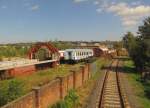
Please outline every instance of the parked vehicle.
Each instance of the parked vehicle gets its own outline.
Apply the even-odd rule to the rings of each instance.
[[[93,57],[93,50],[91,49],[66,49],[64,53],[64,60],[66,61],[73,62],[71,63],[76,62],[89,59],[89,58]]]

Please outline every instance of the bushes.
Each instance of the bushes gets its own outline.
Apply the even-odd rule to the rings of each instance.
[[[86,88],[82,88],[76,91],[79,91],[77,92],[74,90],[70,90],[68,94],[64,99],[65,100],[62,100],[58,102],[52,106],[48,107],[51,108],[76,108],[81,107],[81,100],[83,103],[83,99],[85,101],[87,97],[91,91],[89,91],[93,89],[92,88],[95,82],[98,78],[100,74],[100,69],[109,62],[107,59],[103,58],[100,59],[92,63],[92,66],[90,67],[92,72],[92,76],[91,80],[90,80],[86,83],[84,87]]]
[[[60,101],[57,103],[50,107],[48,108],[76,108],[76,106],[77,106],[79,102],[79,98],[78,95],[77,95],[75,90],[70,90],[68,94],[64,99],[65,100]]]
[[[150,108],[150,80],[149,80],[146,82],[140,82],[142,81],[138,79],[140,79],[140,76],[135,69],[135,66],[133,62],[134,61],[128,60],[124,62],[124,66],[123,67],[124,72],[126,72],[128,76],[127,78],[128,78],[129,83],[131,83],[132,89],[134,92],[132,95],[136,95],[134,96],[137,101],[138,102],[140,102],[136,105],[141,105],[137,107],[140,108]]]
[[[13,97],[17,98],[24,95],[25,94],[31,91],[33,89],[31,88],[37,86],[41,86],[45,84],[46,84],[57,77],[58,76],[64,76],[68,74],[69,74],[70,70],[70,69],[74,68],[79,69],[80,65],[81,64],[78,64],[74,65],[61,65],[56,68],[58,69],[52,68],[45,70],[41,70],[36,73],[33,74],[27,77],[28,76],[17,77],[13,79],[4,80],[0,81],[0,106],[4,105],[5,104],[11,100],[12,100],[15,98],[11,99],[13,98],[7,95],[10,94],[12,94],[12,91],[7,89],[9,88],[13,89],[13,94],[16,94]],[[18,89],[17,96],[15,91],[17,91]],[[14,88],[11,86],[15,86]],[[18,97],[15,97],[16,96]]]
[[[6,86],[1,87],[0,90],[0,106],[4,105],[9,102],[17,98],[23,94],[23,84],[17,80],[11,80],[11,81],[6,84],[7,83],[3,84]]]
[[[27,46],[21,46],[17,45],[19,46],[15,45],[8,45],[4,47],[0,46],[0,58],[4,58],[17,57],[25,57],[29,49]]]

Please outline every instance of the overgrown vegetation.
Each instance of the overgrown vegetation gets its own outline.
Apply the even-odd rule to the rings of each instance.
[[[0,106],[4,105],[9,102],[15,99],[24,94],[23,91],[23,83],[18,80],[15,79],[10,81],[9,80],[8,85],[5,85],[5,83],[1,83],[0,92]]]
[[[26,57],[28,52],[30,48],[34,43],[20,43],[16,44],[12,44],[0,45],[0,61],[4,58],[20,57]],[[48,41],[50,42],[57,48],[60,50],[66,49],[69,48],[73,48],[74,46],[75,45],[70,42],[60,42],[56,40],[57,41]],[[43,56],[42,54],[41,56]]]
[[[97,72],[91,76],[93,77],[87,81],[81,89],[80,87],[77,91],[78,96],[79,94],[79,103],[78,108],[82,108],[86,106],[88,103],[88,101],[90,97],[89,97],[92,91],[94,86],[95,86],[96,81],[97,81],[101,74],[100,69],[99,72]]]
[[[67,96],[65,96],[64,100],[62,100],[58,102],[51,107],[48,108],[77,108],[79,102],[79,98],[75,90],[74,91],[73,89],[69,91]]]
[[[5,58],[18,57],[25,57],[27,53],[27,52],[29,49],[29,47],[27,46],[13,45],[8,45],[4,46],[0,46],[0,59]]]
[[[31,91],[34,86],[41,86],[47,83],[58,76],[64,76],[70,73],[70,69],[74,68],[78,70],[81,64],[69,65],[64,64],[66,65],[61,65],[56,68],[53,68],[45,70],[38,71],[38,72],[31,75],[27,77],[26,76],[18,77],[11,79],[0,81],[0,106],[1,106],[21,96]],[[95,61],[95,66],[100,68],[94,68],[93,72],[93,76],[95,74],[94,71],[97,72],[108,60],[103,59],[105,58],[98,59],[100,60]],[[87,86],[90,88],[92,87]]]
[[[120,56],[121,54],[120,53],[123,47],[123,45],[121,41],[117,42],[114,42],[113,46],[115,50],[116,48],[117,55]]]
[[[93,63],[94,69],[93,67],[93,70],[91,66],[92,75],[91,79],[90,79],[84,84],[82,88],[77,89],[77,93],[79,96],[79,103],[78,108],[82,108],[86,106],[88,103],[88,101],[90,97],[89,97],[94,87],[96,82],[100,77],[102,74],[102,68],[107,65],[111,62],[111,60],[103,58],[101,58],[99,59]]]
[[[74,65],[61,65],[56,68],[53,68],[45,70],[38,71],[38,72],[31,75],[27,77],[26,76],[18,77],[17,77],[13,79],[11,79],[0,81],[0,106],[5,104],[10,101],[15,99],[27,93],[32,90],[33,87],[36,86],[41,86],[47,83],[58,76],[64,76],[68,74],[69,74],[71,68],[75,68],[78,69],[80,65],[81,64],[78,64]],[[14,97],[13,95],[14,92]],[[14,89],[13,87],[14,85]]]
[[[144,24],[141,26],[139,26],[138,33],[137,37],[136,35],[135,37],[134,34],[130,32],[126,33],[123,38],[124,45],[128,51],[130,56],[134,62],[135,65],[137,70],[139,70],[141,72],[150,72],[150,17],[148,17],[148,18],[144,20]],[[147,77],[143,76],[145,77],[144,79]]]
[[[135,67],[134,63],[130,60],[126,61],[125,60],[124,67],[124,72],[127,72],[128,73],[129,81],[130,82],[134,92],[135,96],[135,97],[138,101],[140,103],[140,107],[143,108],[150,108],[150,80],[149,80],[146,82],[140,82],[142,81],[138,79],[140,79],[140,76],[135,69]]]
[[[95,60],[95,64],[97,68],[95,71],[95,72],[99,72],[101,68],[102,69],[104,66],[108,65],[111,60],[105,58],[102,58],[98,59],[96,62]]]
[[[70,42],[65,42],[61,41],[61,42],[56,40],[51,42],[53,43],[52,44],[57,48],[60,50],[69,49],[70,48],[74,48],[76,46]]]
[[[65,97],[64,101],[60,101],[52,106],[53,107],[48,107],[51,108],[81,108],[87,104],[87,101],[91,92],[93,88],[95,83],[100,76],[101,75],[101,71],[100,73],[102,67],[110,62],[108,61],[110,60],[103,58],[101,58],[99,59],[92,63],[94,64],[90,66],[92,66],[91,68],[92,74],[92,78],[87,81],[81,88],[78,88],[75,92],[73,89],[73,92],[77,95],[70,96],[70,94],[73,94],[69,92],[66,98]],[[72,103],[72,100],[75,100],[77,101],[74,101],[76,103]],[[69,94],[69,97],[71,97],[71,99],[69,98],[68,97]],[[76,99],[76,97],[78,97],[77,100]],[[70,100],[69,102],[67,101]],[[72,93],[72,90],[71,91]],[[68,106],[69,105],[71,106]]]

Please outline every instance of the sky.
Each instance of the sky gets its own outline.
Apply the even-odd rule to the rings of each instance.
[[[82,40],[89,41],[94,40],[98,41],[109,40],[120,40],[125,33],[129,31],[136,33],[138,29],[138,26],[142,24],[143,19],[150,16],[150,0],[0,0],[0,43],[28,42],[37,41],[60,40],[72,40],[70,41]]]

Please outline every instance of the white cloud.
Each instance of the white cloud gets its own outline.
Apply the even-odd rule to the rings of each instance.
[[[34,6],[30,7],[30,10],[34,11],[39,10],[40,6],[39,8],[39,5],[32,5]]]
[[[79,2],[89,1],[87,0],[74,0],[75,3],[81,3]]]
[[[150,14],[150,6],[139,5],[134,7],[132,7],[128,5],[125,3],[119,3],[114,5],[113,5],[107,8],[108,13],[109,12],[112,12],[116,15],[120,17],[123,25],[127,27],[135,26],[136,25],[145,17],[149,16]]]
[[[139,5],[139,6],[134,7],[130,7],[125,3],[118,3],[120,4],[110,6],[108,9],[108,11],[116,13],[117,15],[124,16],[136,15],[141,16],[145,15],[149,13],[150,13],[150,6]]]
[[[97,11],[99,13],[105,12],[112,13],[117,16],[119,16],[122,22],[122,25],[127,28],[130,27],[134,27],[138,25],[144,18],[150,15],[150,5],[142,5],[142,0],[136,0],[128,2],[120,2],[123,0],[74,0],[74,2],[78,2],[77,3],[85,1],[91,1],[96,6],[97,6],[96,12]]]

